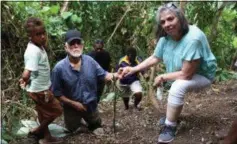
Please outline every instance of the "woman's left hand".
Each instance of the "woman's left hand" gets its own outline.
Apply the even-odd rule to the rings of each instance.
[[[154,81],[153,86],[158,86],[156,87],[160,86],[161,86],[161,85],[164,81],[164,79],[162,75],[158,76],[157,76]]]

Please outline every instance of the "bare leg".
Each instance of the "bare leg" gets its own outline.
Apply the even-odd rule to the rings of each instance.
[[[134,96],[135,97],[134,104],[135,108],[139,108],[137,106],[140,102],[142,99],[142,93],[140,91],[139,93],[135,93]]]
[[[125,110],[128,110],[129,108],[129,97],[123,97],[123,101],[125,106]]]
[[[167,106],[167,110],[166,114],[167,118],[170,122],[177,122],[178,118],[179,117],[183,107],[183,105],[179,106],[173,106],[168,104]]]

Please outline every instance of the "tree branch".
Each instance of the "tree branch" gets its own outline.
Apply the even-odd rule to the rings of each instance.
[[[60,11],[60,13],[67,11],[68,6],[69,2],[69,0],[65,0],[63,4],[63,6]]]
[[[129,4],[129,6],[128,5],[127,9],[117,24],[113,32],[109,38],[106,44],[108,44],[114,35],[119,26],[126,15],[131,9]]]
[[[225,0],[219,8],[218,7],[217,13],[215,17],[213,19],[211,30],[211,35],[209,37],[209,41],[212,42],[216,39],[218,33],[217,26],[218,28],[218,23],[224,9],[227,5],[231,4],[231,2],[225,2]]]

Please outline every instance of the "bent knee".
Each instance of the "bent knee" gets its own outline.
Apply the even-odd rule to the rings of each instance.
[[[169,91],[168,102],[170,105],[179,106],[184,104],[184,97],[187,92],[188,92],[189,88],[189,86],[186,81],[188,80],[176,80],[172,85]]]
[[[168,98],[168,104],[174,106],[180,106],[184,104],[184,97],[182,97],[175,95],[169,95]]]
[[[135,97],[142,97],[142,92],[137,92],[133,94]]]
[[[180,94],[185,94],[189,89],[189,84],[188,86],[187,80],[177,80],[172,83],[174,84],[172,84],[169,92],[173,95],[178,93],[178,94],[182,95]]]

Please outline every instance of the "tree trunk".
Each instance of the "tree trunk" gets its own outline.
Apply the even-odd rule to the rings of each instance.
[[[185,12],[185,7],[187,3],[187,1],[180,0],[180,9],[181,9],[184,14]]]
[[[156,70],[156,66],[154,66],[152,67],[151,68],[150,78],[149,81],[148,96],[146,101],[146,105],[149,105],[150,103],[151,102],[154,107],[160,112],[160,107],[158,102],[155,96],[155,91],[153,86],[153,82],[155,77]]]
[[[218,32],[217,27],[218,29],[218,23],[222,13],[224,9],[227,4],[230,4],[230,2],[227,2],[223,1],[221,5],[218,9],[216,15],[216,17],[215,15],[212,22],[211,35],[209,37],[209,41],[211,44],[214,40],[215,42],[215,40],[217,36]]]
[[[60,13],[67,11],[69,2],[68,0],[65,0],[63,4],[63,6],[60,11]]]

